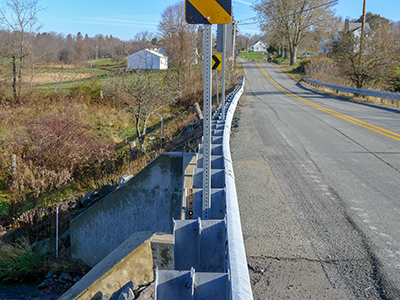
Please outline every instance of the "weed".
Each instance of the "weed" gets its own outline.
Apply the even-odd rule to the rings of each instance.
[[[23,239],[13,244],[5,244],[0,241],[0,281],[8,283],[16,282],[35,282],[35,283],[50,271],[57,273],[65,272],[69,274],[73,274],[81,276],[87,272],[90,269],[80,261],[78,260],[71,259],[63,255],[58,258],[54,258],[47,260],[39,259],[35,254],[27,240]]]
[[[43,262],[39,260],[31,249],[29,243],[26,241],[21,241],[17,243],[13,244],[4,244],[0,239],[0,280],[5,282],[10,281],[17,282],[21,282],[25,279],[37,276],[37,274],[44,270],[44,266]]]

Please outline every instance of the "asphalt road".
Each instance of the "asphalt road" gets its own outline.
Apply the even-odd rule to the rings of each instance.
[[[245,104],[239,110],[236,116],[234,133],[231,138],[231,148],[239,202],[241,219],[254,299],[400,299],[400,110],[355,103],[323,95],[296,83],[275,67],[268,63],[244,62],[246,78]]]

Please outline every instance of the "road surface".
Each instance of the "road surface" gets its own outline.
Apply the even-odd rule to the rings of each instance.
[[[300,85],[269,63],[244,62],[246,81],[245,102],[236,115],[234,133],[231,138],[231,148],[244,238],[254,299],[400,299],[400,110],[357,103],[324,95]]]

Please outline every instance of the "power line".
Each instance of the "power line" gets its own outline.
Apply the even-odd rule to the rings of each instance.
[[[329,5],[335,3],[337,3],[338,0],[334,0],[327,3],[323,4],[307,9],[300,12],[296,12],[292,14],[290,14],[276,18],[271,19],[270,21],[278,20],[286,17],[293,16],[304,13],[305,12],[313,10],[317,8],[318,8]],[[240,21],[239,22],[238,20],[239,25],[251,25],[256,24],[259,22],[255,22],[245,23],[241,24]],[[243,21],[251,19],[256,19],[254,18],[246,18],[248,19],[240,20]]]
[[[239,25],[243,26],[244,25],[249,25],[258,24],[258,22],[244,23],[240,23],[239,21]]]
[[[240,22],[249,20],[253,20],[257,17],[250,17],[252,18],[241,19],[243,20],[239,20],[236,22]]]

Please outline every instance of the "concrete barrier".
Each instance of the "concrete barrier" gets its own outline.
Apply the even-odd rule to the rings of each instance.
[[[71,253],[73,258],[79,259],[89,266],[93,267],[121,244],[134,233],[144,231],[172,233],[173,229],[172,218],[181,220],[184,176],[187,165],[194,154],[180,153],[166,153],[161,155],[130,180],[122,187],[115,190],[72,221],[70,225],[71,231]]]

